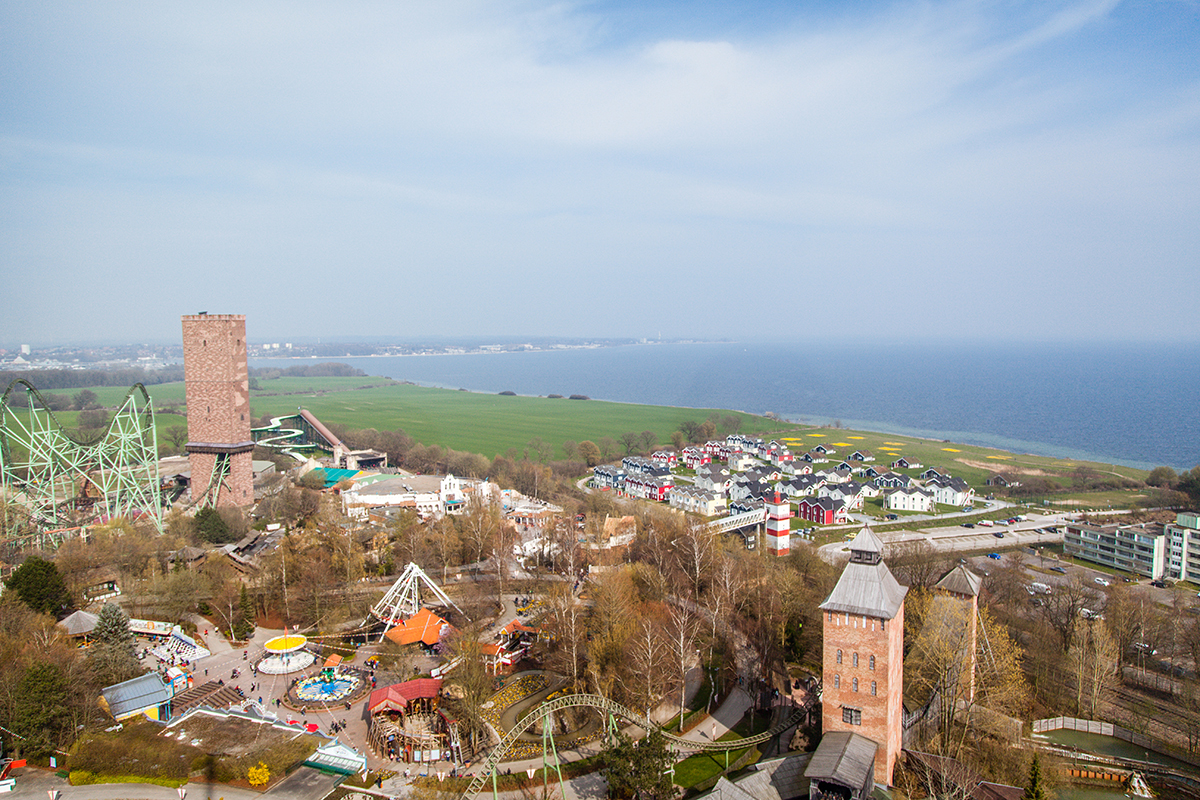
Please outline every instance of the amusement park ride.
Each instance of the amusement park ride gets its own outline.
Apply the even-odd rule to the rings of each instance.
[[[87,519],[120,517],[149,519],[158,531],[162,531],[162,505],[152,402],[143,384],[133,385],[104,431],[95,437],[85,440],[68,433],[39,391],[27,381],[20,379],[11,382],[0,399],[0,479],[4,496],[1,534],[7,538],[13,532],[12,503],[24,507],[36,532],[26,535],[54,539],[55,531]]]

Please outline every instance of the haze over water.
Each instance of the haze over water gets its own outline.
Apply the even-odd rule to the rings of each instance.
[[[932,343],[919,346],[741,342],[737,343],[644,345],[593,349],[470,355],[336,358],[375,375],[431,386],[486,392],[510,390],[522,395],[583,394],[597,400],[776,413],[790,420],[821,424],[839,419],[845,426],[991,446],[1016,451],[1150,468],[1163,463],[1182,470],[1200,463],[1200,347],[1103,345],[1026,345],[994,348]],[[252,366],[289,366],[297,362],[286,359],[252,359]]]

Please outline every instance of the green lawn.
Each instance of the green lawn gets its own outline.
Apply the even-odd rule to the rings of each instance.
[[[814,469],[828,468],[857,449],[871,450],[877,460],[872,464],[883,472],[900,455],[921,462],[922,468],[901,471],[913,476],[932,466],[966,480],[981,494],[989,493],[983,482],[997,470],[1042,475],[1069,490],[1072,473],[1080,467],[1141,480],[1147,473],[1133,468],[1012,453],[990,448],[863,431],[795,425],[741,412],[486,394],[415,386],[375,377],[258,379],[259,388],[251,392],[252,411],[256,416],[292,414],[302,405],[325,422],[381,430],[402,429],[421,443],[494,456],[515,447],[520,452],[532,438],[539,437],[554,447],[559,458],[563,440],[597,440],[606,436],[617,439],[625,432],[652,431],[664,445],[683,420],[702,420],[713,412],[738,415],[742,432],[781,440],[799,454],[823,442],[836,450],[829,464],[815,465]],[[1137,500],[1137,492],[1099,492],[1074,495],[1086,507],[1128,505]],[[184,388],[181,382],[148,387],[157,410],[184,403]],[[118,404],[128,390],[125,386],[92,388],[108,408]],[[166,416],[158,428],[183,423],[182,417]],[[57,394],[70,394],[78,390],[57,390]]]
[[[677,763],[675,767],[674,784],[687,788],[724,773],[727,764],[732,765],[751,748],[741,748],[728,751],[728,760],[725,753],[697,753]],[[720,737],[717,741],[727,741],[748,737],[767,730],[770,718],[765,712],[755,715],[747,714],[733,729]]]

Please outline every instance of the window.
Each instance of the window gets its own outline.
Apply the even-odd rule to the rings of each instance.
[[[843,663],[843,652],[840,648],[836,652],[836,663],[840,665]]]
[[[873,671],[875,668],[875,658],[872,654],[869,658],[869,669]]]
[[[854,677],[852,683],[852,687],[854,692],[858,692],[859,685],[858,687],[859,682],[857,677]]]
[[[840,688],[840,675],[835,675],[834,682],[834,688],[836,689]]]
[[[852,655],[853,666],[857,668],[859,665],[859,656],[857,652]]]
[[[876,697],[877,693],[877,682],[872,680],[871,685],[871,695]]]
[[[843,722],[847,724],[858,725],[862,725],[861,709],[842,707],[843,717]]]

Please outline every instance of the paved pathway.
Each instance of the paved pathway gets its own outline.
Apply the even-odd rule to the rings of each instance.
[[[106,784],[73,787],[53,772],[34,768],[22,768],[13,772],[16,782],[15,790],[8,797],[46,800],[49,791],[56,790],[62,800],[179,800],[178,789],[140,783]],[[222,785],[207,787],[202,784],[193,783],[186,786],[186,800],[259,800],[263,796],[255,791]]]

